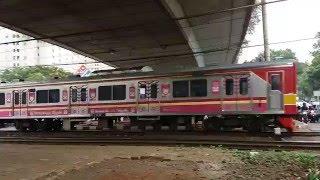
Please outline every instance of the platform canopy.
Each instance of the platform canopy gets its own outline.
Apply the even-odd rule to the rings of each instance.
[[[212,66],[218,64],[230,64],[236,62],[238,54],[249,24],[252,8],[237,8],[253,4],[255,0],[75,0],[0,0],[0,25],[5,27],[68,49],[110,65],[122,68],[140,66],[150,66],[155,69],[164,69]]]

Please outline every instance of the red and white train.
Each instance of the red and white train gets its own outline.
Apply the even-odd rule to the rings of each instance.
[[[194,70],[168,73],[146,72],[141,72],[103,75],[86,78],[76,78],[64,80],[54,80],[47,82],[23,82],[11,84],[2,83],[0,87],[0,122],[15,122],[17,129],[32,130],[44,129],[51,130],[59,130],[63,127],[67,130],[74,127],[75,123],[94,117],[98,122],[98,129],[115,129],[118,122],[126,120],[125,126],[132,130],[160,130],[165,127],[169,130],[190,130],[200,124],[206,130],[236,127],[242,127],[251,131],[260,131],[267,127],[282,126],[290,131],[294,129],[293,118],[297,115],[296,102],[296,85],[297,79],[295,63],[272,64],[268,63],[249,63],[240,65],[232,65],[224,67],[202,68]]]

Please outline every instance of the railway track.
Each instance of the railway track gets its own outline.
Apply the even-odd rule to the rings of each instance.
[[[101,137],[110,136],[120,136],[143,135],[195,135],[199,136],[208,135],[222,136],[223,135],[234,136],[267,137],[279,137],[272,132],[268,132],[250,133],[243,131],[232,131],[212,132],[194,131],[190,132],[182,131],[178,131],[174,132],[170,131],[162,131],[152,132],[147,131],[143,132],[135,131],[96,131],[88,130],[86,131],[70,131],[48,132],[40,132],[42,131],[34,132],[9,131],[0,131],[0,137],[11,136],[15,137],[16,136],[25,136],[58,137],[63,137],[67,136],[70,137],[74,137],[103,136]],[[320,136],[320,132],[295,132],[293,133],[283,132],[280,137],[298,137],[296,136],[307,137]]]
[[[43,133],[39,132],[27,133],[11,131],[11,132],[2,132],[0,134],[0,143],[12,143],[35,144],[86,144],[105,145],[114,144],[137,145],[163,145],[172,146],[179,145],[196,146],[200,145],[213,146],[218,146],[231,147],[241,149],[307,149],[320,150],[320,134],[315,133],[311,134],[296,133],[291,135],[285,134],[282,137],[278,136],[263,134],[252,134],[235,132],[219,133],[204,133],[186,132],[172,133],[174,132],[166,133],[162,132],[160,133],[152,132],[154,133],[131,132],[84,132],[80,133],[76,132],[65,132]],[[293,137],[300,137],[297,139],[291,138]]]

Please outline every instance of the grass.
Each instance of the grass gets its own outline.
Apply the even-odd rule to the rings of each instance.
[[[282,151],[278,152],[274,151],[244,151],[234,150],[234,155],[242,160],[243,162],[251,164],[259,164],[263,163],[266,164],[270,164],[285,165],[293,163],[300,165],[304,168],[313,168],[318,167],[319,163],[318,157],[314,154],[308,153],[294,152]]]
[[[300,152],[276,151],[248,151],[234,150],[233,155],[238,158],[247,165],[253,167],[261,168],[262,167],[276,167],[286,170],[294,175],[299,174],[300,177],[302,173],[301,171],[304,171],[306,175],[308,180],[320,180],[320,175],[319,171],[320,163],[319,156],[318,158],[316,154]],[[294,172],[294,170],[297,171],[298,172]]]
[[[320,173],[318,169],[309,169],[309,171],[307,177],[308,180],[320,180]]]

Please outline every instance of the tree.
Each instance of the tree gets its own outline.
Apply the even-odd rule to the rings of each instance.
[[[297,72],[298,76],[302,75],[304,71],[308,68],[308,64],[300,62],[297,62]]]
[[[282,49],[278,50],[275,50],[271,49],[270,52],[270,59],[273,60],[284,60],[293,59],[297,59],[295,53],[296,52],[294,52],[290,49],[280,50]],[[265,58],[264,57],[264,53],[262,52],[260,52],[257,57],[256,57],[251,61],[256,62],[263,62]]]
[[[302,74],[300,82],[299,87],[301,90],[301,95],[305,97],[309,98],[313,96],[313,91],[318,90],[320,89],[320,32],[318,32],[316,36],[316,38],[318,38],[317,42],[313,45],[313,50],[311,53],[313,57],[311,63]]]
[[[255,30],[256,25],[260,23],[261,19],[261,10],[262,10],[260,6],[256,6],[258,7],[254,7],[252,10],[251,16],[249,22],[247,30],[247,34],[253,34]],[[246,38],[248,37],[246,35],[245,38],[242,43],[238,54],[237,58],[239,58],[243,51],[243,48],[249,44],[249,42]]]
[[[287,49],[283,50],[279,49],[281,50],[271,50],[270,54],[270,58],[273,60],[282,59],[297,59],[295,54],[291,49]]]
[[[260,52],[257,57],[256,57],[250,62],[261,62],[265,61],[264,58],[265,60],[264,55],[264,53],[262,52]]]
[[[52,79],[56,77],[60,78],[64,78],[69,76],[72,74],[68,72],[67,72],[62,69],[57,67],[39,66],[35,66],[31,67],[16,67],[12,69],[7,69],[3,71],[0,75],[0,80],[8,82],[12,82],[17,79],[22,79],[28,81],[42,81]]]
[[[261,14],[262,10],[261,6],[256,6],[258,7],[254,7],[252,11],[248,27],[247,32],[249,34],[253,34],[255,30],[256,25],[260,23],[261,21]]]

